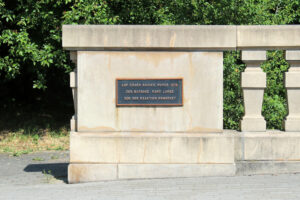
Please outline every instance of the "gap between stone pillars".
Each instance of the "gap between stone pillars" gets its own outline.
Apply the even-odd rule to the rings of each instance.
[[[243,91],[245,114],[241,122],[241,130],[244,132],[249,132],[266,131],[266,122],[264,118],[261,113],[262,111],[262,105],[263,101],[264,91],[266,87],[266,73],[264,73],[260,67],[261,63],[266,60],[266,51],[250,50],[242,51],[242,61],[246,64],[246,68],[244,72],[242,72],[241,83]]]
[[[75,112],[70,121],[70,127],[71,131],[77,131],[77,51],[73,51],[71,52],[70,53],[70,58],[71,60],[76,66],[73,72],[70,73],[70,86],[72,90],[73,99],[74,107]]]
[[[285,131],[300,131],[300,50],[287,50],[286,53],[286,59],[290,66],[289,70],[285,74],[285,86],[287,90],[288,110],[288,115],[284,123],[285,127]]]

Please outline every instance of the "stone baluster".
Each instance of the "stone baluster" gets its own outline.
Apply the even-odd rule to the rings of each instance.
[[[247,65],[245,70],[242,74],[242,79],[241,83],[243,91],[245,114],[241,122],[241,130],[244,132],[266,131],[266,122],[264,118],[261,113],[262,111],[262,107],[264,92],[265,87],[266,89],[266,73],[264,73],[260,67],[261,63],[266,60],[266,51],[248,50],[250,51],[246,50],[242,52],[242,58],[243,62]]]
[[[76,67],[73,72],[70,73],[70,86],[72,89],[73,100],[74,104],[74,108],[75,112],[70,122],[70,127],[71,131],[77,131],[77,51],[74,51],[70,52],[70,59],[71,59],[74,64],[75,62]]]
[[[288,117],[287,115],[284,125],[285,123],[285,131],[300,131],[300,50],[287,50],[286,53],[286,59],[290,66],[289,70],[285,74],[285,86],[287,90],[288,110]]]

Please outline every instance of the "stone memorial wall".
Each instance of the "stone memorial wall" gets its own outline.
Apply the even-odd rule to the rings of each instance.
[[[70,183],[122,179],[180,177],[211,176],[230,176],[238,174],[249,174],[275,172],[300,172],[300,130],[300,111],[299,107],[300,71],[298,70],[300,57],[300,26],[157,26],[135,25],[63,25],[63,48],[70,51],[71,59],[77,66],[70,76],[70,84],[73,92],[75,113],[71,120],[70,161],[68,177]],[[266,123],[261,113],[263,96],[266,85],[266,75],[259,66],[266,58],[266,52],[270,49],[286,49],[287,60],[292,66],[286,74],[286,87],[288,92],[289,112],[285,123],[287,132],[266,131]],[[242,84],[245,108],[245,115],[241,122],[242,132],[223,130],[223,54],[224,50],[242,50],[242,60],[248,65],[242,75]],[[282,169],[282,165],[289,166]]]

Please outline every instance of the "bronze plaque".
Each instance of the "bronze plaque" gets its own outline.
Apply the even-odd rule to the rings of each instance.
[[[183,78],[168,78],[166,79],[116,79],[116,105],[119,106],[183,106]]]

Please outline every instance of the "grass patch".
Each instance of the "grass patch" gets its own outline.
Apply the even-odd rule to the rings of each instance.
[[[54,160],[60,158],[57,156],[53,156],[55,155],[51,156],[51,160]]]
[[[49,183],[53,180],[55,180],[52,174],[51,170],[45,171],[47,170],[43,170],[42,172],[45,177],[45,182],[48,183]]]
[[[69,133],[67,129],[63,129],[58,133],[54,133],[50,131],[44,130],[39,130],[39,133],[43,132],[43,134],[24,134],[24,131],[12,132],[0,135],[0,152],[13,154],[11,155],[15,156],[19,156],[23,154],[27,154],[33,152],[51,150],[69,150]]]
[[[49,150],[68,150],[69,146],[69,126],[70,120],[74,112],[71,95],[71,90],[67,90],[67,97],[63,98],[63,94],[48,93],[44,95],[26,94],[26,96],[19,96],[19,99],[12,98],[8,93],[8,98],[0,98],[0,152],[9,153],[15,156],[19,156],[23,154],[27,154],[33,152]],[[58,92],[61,90],[54,90]]]
[[[31,160],[35,161],[44,161],[44,159],[40,157],[36,157]]]

